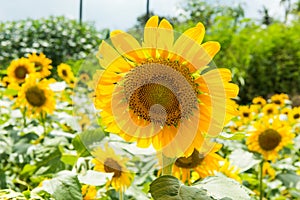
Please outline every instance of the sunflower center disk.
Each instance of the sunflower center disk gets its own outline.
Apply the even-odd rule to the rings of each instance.
[[[259,135],[258,141],[260,146],[263,150],[269,151],[274,149],[278,146],[281,141],[281,135],[275,130],[271,129],[267,129]]]
[[[34,62],[35,66],[37,72],[40,72],[42,69],[43,65],[39,62]]]
[[[296,119],[300,118],[300,113],[299,115],[298,113],[294,115],[293,118]]]
[[[15,71],[15,76],[20,79],[24,79],[26,76],[26,75],[28,72],[26,68],[22,66],[20,66],[16,68]]]
[[[204,160],[204,156],[201,154],[196,150],[194,150],[194,152],[188,157],[182,157],[178,158],[175,162],[175,165],[182,168],[193,168],[197,166]]]
[[[110,158],[107,158],[104,163],[104,168],[105,172],[110,173],[114,173],[113,177],[117,177],[116,178],[121,176],[122,171],[122,167],[118,164],[118,162]]]
[[[62,74],[65,78],[66,76],[67,78],[68,74],[66,70],[62,70]]]
[[[124,85],[125,98],[129,105],[129,109],[133,110],[134,114],[143,119],[149,122],[152,122],[161,126],[165,124],[169,126],[173,125],[177,126],[182,119],[186,119],[191,116],[194,110],[197,106],[196,90],[192,87],[194,83],[190,81],[191,77],[184,74],[180,71],[176,70],[170,66],[157,63],[146,63],[133,69],[125,76]]]
[[[46,101],[46,97],[43,90],[42,90],[36,86],[32,87],[31,87],[25,92],[25,96],[27,100],[32,106],[39,107],[43,105]]]

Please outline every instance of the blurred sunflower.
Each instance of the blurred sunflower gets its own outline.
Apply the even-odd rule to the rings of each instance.
[[[276,170],[273,168],[272,167],[268,161],[264,161],[263,163],[263,167],[262,172],[263,170],[263,176],[269,175],[271,179],[274,179],[276,174]]]
[[[95,186],[89,185],[83,185],[81,189],[83,197],[83,200],[94,200],[96,199],[97,191]]]
[[[297,122],[300,122],[300,107],[294,107],[288,114],[289,121],[293,124]]]
[[[36,74],[32,74],[27,78],[19,91],[17,99],[17,106],[21,108],[22,109],[26,109],[26,113],[35,117],[38,117],[40,114],[53,113],[53,112],[55,108],[55,103],[54,92],[49,88],[49,84],[53,82],[52,81],[44,79],[40,81],[39,82],[39,78]]]
[[[288,116],[292,109],[289,107],[284,107],[286,108],[281,109],[280,113]]]
[[[289,97],[285,94],[276,94],[272,96],[271,97],[271,102],[275,104],[281,106],[279,107],[283,107],[285,104],[285,100],[289,99],[287,98]]]
[[[265,160],[269,160],[273,161],[279,156],[278,153],[285,146],[291,143],[294,135],[291,131],[291,127],[281,121],[277,118],[262,118],[254,125],[255,131],[251,132],[249,137],[247,139],[246,143],[250,151],[258,152],[263,156]]]
[[[107,185],[107,188],[110,184],[116,191],[123,191],[130,186],[133,178],[133,176],[128,170],[125,166],[128,160],[127,158],[123,158],[120,156],[116,155],[113,149],[108,146],[106,143],[104,151],[101,147],[97,148],[93,151],[92,150],[92,155],[96,158],[92,159],[92,163],[95,165],[93,170],[97,171],[109,173],[113,173],[113,175],[112,180],[108,181],[106,185]]]
[[[9,78],[8,76],[4,76],[1,80],[1,84],[3,87],[7,87],[10,83]]]
[[[279,110],[278,109],[278,105],[274,104],[267,104],[262,108],[262,112],[263,112],[265,116],[272,116],[276,114],[278,114]]]
[[[173,175],[179,179],[181,179],[183,183],[188,182],[188,184],[191,184],[191,172],[194,171],[193,178],[195,180],[209,176],[213,175],[215,171],[219,169],[220,165],[219,161],[223,160],[223,158],[219,155],[216,152],[220,150],[222,146],[221,144],[215,144],[213,148],[210,152],[204,154],[200,153],[196,150],[188,157],[183,157],[177,158],[173,166],[172,173]]]
[[[238,108],[240,120],[244,123],[248,123],[251,122],[251,121],[253,117],[252,111],[251,107],[247,106],[239,106]]]
[[[43,78],[49,76],[51,73],[52,66],[50,65],[52,62],[52,60],[48,58],[42,53],[41,52],[38,56],[36,53],[33,53],[28,55],[28,58],[30,62],[34,63],[35,70],[39,75],[40,78]]]
[[[70,65],[64,63],[60,63],[62,64],[58,65],[57,70],[58,76],[63,79],[66,83],[70,84],[74,84],[75,82],[75,78]]]
[[[238,168],[235,166],[231,165],[229,161],[226,158],[224,161],[220,161],[221,163],[221,167],[215,172],[220,172],[224,174],[226,176],[230,178],[234,179],[239,182],[241,183],[242,181],[239,175],[239,168]]]
[[[9,82],[23,83],[25,81],[26,75],[28,75],[35,72],[34,64],[30,62],[27,58],[19,58],[21,59],[14,60],[12,61],[7,69],[7,73],[9,80]]]
[[[255,104],[260,105],[262,107],[266,104],[266,100],[262,97],[261,96],[253,98],[252,103]]]
[[[141,45],[133,36],[121,31],[112,31],[111,36],[113,47],[104,41],[100,44],[98,56],[100,64],[104,69],[95,90],[95,107],[100,110],[103,124],[106,128],[106,131],[118,134],[128,141],[137,141],[138,147],[148,147],[151,143],[157,151],[163,150],[164,154],[170,157],[191,155],[195,149],[199,151],[206,135],[211,136],[217,136],[221,131],[223,127],[236,113],[235,103],[230,99],[237,96],[238,90],[237,85],[231,83],[231,72],[227,69],[208,69],[208,65],[220,48],[219,43],[210,41],[201,45],[205,31],[204,26],[200,23],[184,32],[175,42],[174,39],[173,27],[165,18],[159,23],[158,16],[153,16],[147,22],[144,31],[144,39]]]

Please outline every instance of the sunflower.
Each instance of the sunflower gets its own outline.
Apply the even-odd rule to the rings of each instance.
[[[278,114],[278,105],[274,104],[267,104],[262,108],[262,112],[263,112],[265,116],[274,116],[272,115]]]
[[[254,98],[253,97],[252,103],[255,104],[260,105],[262,108],[266,103],[266,101],[263,97],[259,96]]]
[[[218,170],[220,166],[219,160],[220,161],[224,159],[219,155],[216,152],[220,150],[222,146],[221,144],[215,144],[215,145],[211,151],[207,153],[200,153],[196,150],[188,157],[181,157],[177,158],[173,166],[172,173],[173,175],[179,179],[181,179],[183,183],[187,182],[191,185],[191,172],[193,171],[195,172],[193,177],[194,181],[196,179],[204,178],[208,176],[214,175],[214,171]]]
[[[252,111],[251,107],[247,106],[239,106],[238,108],[239,112],[239,116],[242,122],[243,121],[244,123],[248,123],[251,122],[251,121],[253,117]]]
[[[26,78],[25,82],[22,86],[18,94],[17,101],[17,106],[18,106],[22,109],[26,109],[27,114],[30,115],[35,116],[39,116],[40,114],[53,113],[53,112],[55,108],[55,102],[54,93],[49,87],[49,85],[52,81],[44,79],[40,81],[39,82],[39,77],[35,74],[33,74]]]
[[[144,31],[144,38],[142,44],[129,34],[121,31],[112,31],[111,36],[112,47],[104,40],[99,47],[98,57],[100,64],[104,69],[95,89],[95,107],[101,111],[102,122],[108,132],[116,133],[121,136],[127,141],[136,141],[139,147],[148,147],[151,143],[157,151],[162,151],[168,157],[190,156],[196,148],[199,152],[205,136],[214,137],[220,133],[223,127],[236,113],[235,103],[230,99],[237,96],[238,88],[235,84],[231,83],[231,72],[227,69],[216,69],[207,66],[220,48],[219,43],[210,41],[201,45],[205,30],[203,25],[199,23],[194,27],[187,30],[174,42],[173,26],[164,18],[159,24],[158,16],[153,16],[147,22]]]
[[[4,87],[8,87],[9,83],[10,85],[9,77],[8,76],[4,76],[1,80],[1,85]]]
[[[275,104],[281,106],[279,107],[283,107],[285,104],[285,100],[289,99],[287,98],[289,97],[285,94],[276,94],[271,97],[271,102]]]
[[[60,63],[62,64],[58,65],[57,70],[58,76],[63,79],[66,83],[70,84],[74,84],[75,82],[75,78],[70,65],[64,63]]]
[[[95,149],[92,153],[92,155],[96,158],[92,159],[92,163],[95,165],[94,170],[97,171],[109,173],[113,173],[113,175],[112,180],[111,180],[107,182],[107,186],[111,185],[116,191],[123,191],[130,186],[133,178],[133,176],[127,169],[125,165],[126,164],[128,160],[127,158],[123,158],[120,156],[116,155],[113,149],[108,146],[106,143],[104,151],[101,147]]]
[[[284,123],[277,118],[262,118],[254,125],[255,131],[251,132],[248,138],[246,143],[250,151],[258,152],[263,156],[265,160],[269,160],[274,161],[278,156],[278,152],[283,149],[283,147],[291,143],[294,135],[291,131],[291,127]]]
[[[83,200],[92,200],[96,199],[97,191],[95,186],[89,185],[83,185],[81,189],[83,197]]]
[[[220,172],[227,176],[228,177],[234,179],[239,182],[242,182],[241,178],[239,176],[239,168],[238,168],[235,166],[231,165],[229,161],[226,158],[224,161],[220,161],[221,163],[221,167],[215,172]]]
[[[37,73],[39,74],[40,78],[43,78],[49,76],[51,73],[52,66],[50,65],[52,62],[52,60],[48,58],[42,53],[41,52],[38,56],[36,53],[31,53],[33,54],[29,54],[28,58],[30,62],[34,63],[34,66]]]
[[[300,122],[300,107],[294,107],[288,114],[289,121],[293,124],[297,122]]]
[[[26,75],[28,75],[35,72],[34,64],[30,62],[27,58],[19,58],[21,59],[14,60],[12,61],[7,69],[7,74],[9,78],[9,82],[23,83],[25,81]]]
[[[281,110],[280,109],[280,113],[288,116],[292,109],[290,107],[286,107]]]

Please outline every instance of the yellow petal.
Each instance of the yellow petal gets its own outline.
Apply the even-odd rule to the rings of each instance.
[[[196,43],[201,44],[203,40],[205,33],[205,28],[203,24],[202,23],[198,23],[196,26],[185,31],[183,34],[189,37],[195,41]]]
[[[174,40],[173,28],[172,25],[166,20],[164,19],[160,22],[158,30],[157,47],[160,50],[169,50],[172,48]],[[168,55],[161,55],[162,57],[166,57]],[[162,53],[165,52],[167,51],[162,51]]]
[[[220,44],[218,42],[212,41],[208,41],[210,42],[207,42],[201,45],[205,50],[210,57],[211,59],[219,52],[220,48]]]

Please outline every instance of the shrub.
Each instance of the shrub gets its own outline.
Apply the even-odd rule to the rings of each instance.
[[[55,66],[60,63],[69,60],[81,59],[85,58],[88,54],[96,49],[100,43],[102,38],[105,38],[107,34],[105,36],[106,31],[97,31],[92,24],[86,23],[80,24],[74,20],[67,19],[64,17],[51,17],[47,19],[32,20],[34,19],[23,20],[19,21],[7,22],[0,24],[0,68],[6,68],[11,60],[17,58],[24,56],[29,53],[36,52],[43,52],[45,55],[53,60],[53,65]]]

